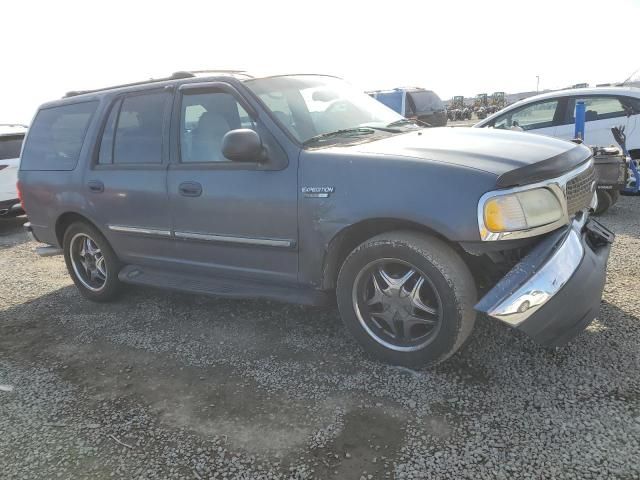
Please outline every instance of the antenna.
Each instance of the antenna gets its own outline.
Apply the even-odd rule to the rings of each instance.
[[[639,69],[636,69],[628,78],[624,80],[620,86],[623,86],[633,78],[635,74],[639,72],[640,71],[640,67]]]

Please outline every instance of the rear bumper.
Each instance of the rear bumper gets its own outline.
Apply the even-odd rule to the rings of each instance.
[[[573,221],[572,225],[555,232],[544,239],[483,297],[475,309],[526,333],[541,345],[558,346],[569,341],[584,329],[597,315],[603,292],[606,270],[613,234],[597,222],[583,214],[581,218]]]

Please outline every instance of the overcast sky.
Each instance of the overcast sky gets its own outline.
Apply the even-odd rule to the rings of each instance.
[[[69,90],[96,87],[166,75],[181,69],[235,68],[264,73],[327,73],[340,76],[365,89],[388,88],[404,85],[422,86],[435,90],[445,100],[456,94],[473,96],[480,92],[535,90],[536,75],[540,75],[540,88],[558,88],[581,82],[597,83],[622,80],[640,67],[637,26],[640,15],[640,0],[520,1],[355,1],[351,0],[243,1],[126,1],[114,0],[54,1],[6,0],[2,4],[0,121],[29,122],[38,104],[59,97]]]

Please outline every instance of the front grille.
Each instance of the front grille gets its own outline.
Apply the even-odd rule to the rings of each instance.
[[[595,171],[593,165],[586,170],[568,181],[566,187],[566,196],[567,200],[568,214],[572,215],[584,209],[589,207],[593,196],[593,186],[595,179]]]

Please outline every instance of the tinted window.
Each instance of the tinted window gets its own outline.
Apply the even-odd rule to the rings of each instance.
[[[578,98],[577,101],[583,100],[585,104],[585,117],[586,121],[593,121],[624,116],[625,113],[623,105],[617,97],[609,96],[602,96],[600,97],[586,97],[582,99]],[[571,114],[570,122],[575,122],[575,102],[573,106],[570,110]]]
[[[630,97],[622,97],[621,100],[627,109],[629,109],[631,114],[640,114],[640,98]]]
[[[23,140],[23,135],[18,135],[16,136],[4,136],[0,137],[0,160],[13,159],[20,157],[20,152]]]
[[[541,102],[526,106],[507,113],[499,117],[494,120],[494,127],[504,129],[516,129],[529,130],[549,127],[553,126],[558,104],[558,100],[552,100]]]
[[[209,93],[183,95],[180,138],[181,152],[181,161],[186,163],[193,162],[219,162],[228,161],[222,154],[221,148],[224,135],[230,130],[242,128],[250,128],[255,129],[255,123],[231,93],[211,92]]]
[[[75,168],[90,120],[99,103],[94,101],[56,107],[46,108],[39,111],[30,129],[22,156],[21,165],[21,170],[71,170]]]
[[[162,145],[165,110],[171,94],[164,92],[128,96],[122,100],[116,119],[111,116],[115,114],[112,109],[108,122],[112,120],[116,124],[112,152],[112,162],[109,162],[108,153],[108,146],[109,124],[107,123],[102,142],[105,144],[105,151],[100,161],[104,163],[124,164],[157,163],[162,163]]]

